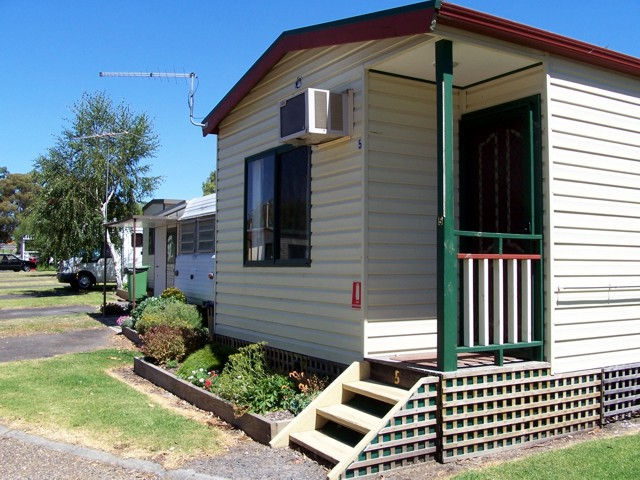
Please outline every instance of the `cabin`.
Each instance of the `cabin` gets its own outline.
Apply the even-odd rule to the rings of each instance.
[[[598,425],[605,369],[640,361],[640,220],[638,178],[640,171],[640,59],[438,0],[283,32],[204,120],[203,135],[217,134],[217,183],[215,335],[229,343],[266,341],[269,347],[314,365],[342,365],[340,377],[272,443],[274,447],[295,444],[322,457],[333,465],[329,478],[366,476],[434,456],[444,462]],[[388,403],[389,411],[372,419],[345,405],[356,395]],[[333,423],[352,429],[359,435],[351,442],[325,431]]]

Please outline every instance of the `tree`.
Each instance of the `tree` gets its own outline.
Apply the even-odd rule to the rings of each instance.
[[[203,195],[206,195],[211,194],[216,192],[216,172],[214,169],[209,175],[205,181],[204,183],[203,181],[202,187]]]
[[[14,237],[14,232],[18,226],[22,216],[32,202],[37,193],[39,188],[32,173],[23,174],[15,173],[16,174],[9,173],[6,167],[0,167],[0,242],[10,242]]]
[[[147,176],[151,168],[144,160],[152,157],[158,146],[157,139],[147,114],[134,114],[125,103],[115,105],[105,93],[85,94],[71,109],[73,118],[57,139],[56,144],[35,161],[35,172],[42,191],[34,203],[29,215],[28,224],[34,238],[34,244],[43,256],[64,259],[86,252],[100,251],[103,247],[103,224],[109,219],[129,217],[136,212],[137,204],[155,190],[161,177]],[[118,287],[122,287],[119,251],[108,231],[107,245],[114,260]]]

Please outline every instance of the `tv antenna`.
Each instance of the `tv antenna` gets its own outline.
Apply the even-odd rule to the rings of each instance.
[[[190,79],[190,86],[188,98],[189,112],[189,120],[192,125],[204,128],[205,124],[194,121],[193,114],[194,106],[195,82],[197,76],[195,72],[187,73],[157,72],[99,72],[99,77],[131,77],[154,78],[186,78]]]

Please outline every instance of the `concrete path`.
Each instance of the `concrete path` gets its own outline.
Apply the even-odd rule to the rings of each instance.
[[[190,469],[167,470],[156,462],[124,458],[102,451],[49,440],[42,437],[10,429],[0,425],[0,462],[3,480],[21,480],[25,479],[38,480],[73,480],[79,479],[88,480],[126,480],[130,479],[149,480],[225,480],[224,478],[196,472]]]
[[[60,354],[75,353],[96,350],[107,347],[109,338],[116,334],[111,328],[101,328],[97,329],[75,330],[57,334],[38,334],[26,336],[0,338],[0,363],[30,359],[51,357]]]
[[[47,316],[62,315],[78,313],[96,313],[96,307],[88,305],[69,305],[67,306],[27,308],[0,309],[0,321],[18,318],[29,318]]]

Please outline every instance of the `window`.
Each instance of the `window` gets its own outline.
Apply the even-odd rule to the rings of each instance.
[[[206,253],[215,251],[215,216],[196,219],[195,220],[180,222],[180,234],[179,251],[181,254],[188,253]]]
[[[131,236],[131,245],[133,248],[134,244],[134,240],[135,242],[135,247],[142,247],[143,245],[143,233],[134,233],[136,234]]]
[[[186,222],[180,222],[180,230],[179,253],[194,253],[195,249],[195,234],[196,222],[192,221]]]
[[[245,266],[290,265],[310,265],[310,147],[291,148],[287,146],[274,150],[270,150],[246,159],[245,176],[245,226],[244,249]]]
[[[208,252],[214,252],[215,240],[215,217],[207,217],[209,218],[198,219],[197,226],[197,250],[199,253]]]
[[[148,255],[154,255],[155,251],[155,228],[149,228],[148,231],[148,242],[147,251]]]

